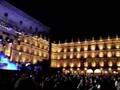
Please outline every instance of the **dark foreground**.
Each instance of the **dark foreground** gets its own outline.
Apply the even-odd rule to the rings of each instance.
[[[69,90],[67,89],[72,90],[120,90],[120,79],[119,75],[115,75],[97,76],[83,76],[67,74],[68,75],[58,73],[56,74],[43,74],[45,75],[37,74],[29,74],[24,72],[24,73],[13,71],[1,71],[0,69],[0,90]]]

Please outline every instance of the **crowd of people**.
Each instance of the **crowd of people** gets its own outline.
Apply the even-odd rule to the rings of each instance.
[[[48,73],[43,75],[39,74],[27,73],[14,72],[14,74],[7,73],[7,75],[2,75],[0,72],[0,88],[4,88],[0,90],[4,90],[35,90],[68,90],[66,89],[73,90],[120,90],[120,79],[119,75],[117,75],[95,76],[94,75],[84,76],[69,74],[64,74],[59,72],[57,73],[52,74]]]

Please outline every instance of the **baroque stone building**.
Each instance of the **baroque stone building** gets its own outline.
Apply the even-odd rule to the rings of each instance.
[[[104,39],[100,38],[100,40],[94,40],[94,37],[93,39],[88,41],[87,40],[80,42],[78,39],[78,42],[73,42],[73,41],[69,43],[65,42],[66,43],[61,43],[55,44],[57,43],[52,43],[52,56],[51,67],[56,68],[63,68],[63,70],[67,70],[67,69],[71,70],[75,69],[76,70],[82,70],[88,72],[88,73],[91,72],[91,73],[95,71],[96,72],[100,72],[102,71],[106,73],[109,71],[112,72],[112,71],[116,72],[116,70],[120,71],[120,37],[119,39],[117,35],[115,38],[112,38],[108,37],[108,39]]]
[[[41,37],[37,37],[40,36],[37,34],[49,33],[49,27],[48,27],[35,19],[28,15],[22,11],[13,6],[4,0],[0,0],[0,51],[3,51],[12,61],[21,62],[28,62],[35,63],[39,60],[40,61],[44,59],[48,59],[49,44],[48,40],[45,39]],[[47,35],[46,37],[48,38]],[[39,36],[36,36],[37,35]]]

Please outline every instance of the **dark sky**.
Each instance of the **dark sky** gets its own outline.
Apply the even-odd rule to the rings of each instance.
[[[89,3],[71,2],[63,2],[66,0],[59,2],[57,1],[59,0],[54,0],[58,2],[51,2],[51,0],[49,0],[45,2],[42,2],[45,0],[8,0],[8,2],[12,4],[18,8],[25,12],[36,19],[40,21],[51,28],[51,35],[53,40],[59,40],[63,41],[66,40],[70,41],[73,38],[75,41],[78,37],[79,38],[82,40],[86,38],[91,39],[93,35],[95,38],[99,38],[99,36],[107,37],[108,35],[113,36],[117,35],[115,34],[119,34],[120,30],[119,23],[120,25],[119,15],[120,17],[119,11],[117,5],[115,5],[107,3],[101,4],[97,3],[95,4]]]

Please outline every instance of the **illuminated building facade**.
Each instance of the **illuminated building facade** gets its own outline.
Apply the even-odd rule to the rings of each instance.
[[[36,33],[37,34],[49,33],[49,28],[33,18],[22,11],[13,6],[4,0],[0,0],[0,51],[2,51],[14,61],[19,62],[28,62],[35,63],[39,60],[40,61],[44,59],[48,59],[49,43],[46,39],[44,39],[41,37],[36,37]]]
[[[119,39],[117,35],[116,38],[112,38],[108,37],[108,39],[104,39],[100,38],[99,40],[94,40],[94,37],[91,41],[87,41],[87,40],[80,42],[78,39],[78,42],[73,42],[73,41],[69,43],[65,42],[66,43],[61,43],[55,44],[57,43],[52,43],[52,56],[51,67],[56,68],[63,68],[63,70],[69,69],[70,70],[74,69],[78,70],[82,70],[88,72],[88,73],[91,72],[91,74],[94,70],[97,74],[97,72],[102,72],[107,73],[109,70],[109,72],[113,72],[113,70],[115,74],[116,70],[119,71],[120,69],[120,37]]]
[[[18,62],[23,62],[21,63],[28,62],[35,64],[37,61],[48,60],[49,58],[49,53],[48,55],[49,49],[49,42],[45,39],[41,38],[43,37],[31,36],[24,35],[20,37],[18,41],[13,43],[12,49],[11,60]]]

